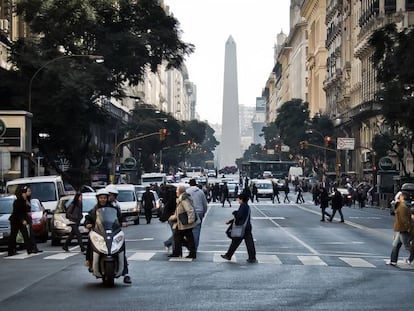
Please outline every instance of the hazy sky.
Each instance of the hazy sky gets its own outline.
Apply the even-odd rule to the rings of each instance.
[[[254,106],[256,97],[259,97],[274,65],[274,46],[277,34],[282,30],[287,35],[289,31],[289,10],[290,0],[164,0],[165,4],[169,6],[170,10],[180,23],[180,28],[183,32],[183,41],[195,44],[195,52],[186,60],[190,81],[197,85],[197,101],[196,110],[199,114],[202,121],[206,120],[210,123],[221,123],[222,117],[223,83],[225,44],[230,34],[235,39],[237,49],[239,105]]]

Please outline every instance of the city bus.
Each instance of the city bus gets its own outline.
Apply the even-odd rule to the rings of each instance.
[[[263,176],[263,172],[267,171],[271,173],[274,178],[284,178],[288,177],[290,168],[299,166],[297,161],[271,161],[255,160],[251,160],[246,163],[242,163],[242,171],[246,173],[249,178],[259,178]]]
[[[204,169],[200,166],[196,167],[187,167],[185,170],[186,176],[190,178],[194,177],[203,176],[204,174]]]

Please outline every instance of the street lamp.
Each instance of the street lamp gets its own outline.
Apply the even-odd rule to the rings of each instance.
[[[90,55],[92,54],[85,55],[76,54],[72,55],[66,55],[58,57],[55,58],[47,62],[40,67],[33,75],[30,80],[29,84],[28,107],[28,111],[31,112],[31,108],[32,104],[31,105],[32,99],[32,85],[35,78],[41,70],[48,66],[50,64],[59,60],[69,58],[85,57],[98,63],[103,63],[104,61],[104,57],[99,55]]]

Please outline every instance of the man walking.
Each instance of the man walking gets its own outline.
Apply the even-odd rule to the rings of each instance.
[[[190,194],[193,201],[193,205],[196,212],[200,221],[197,224],[193,229],[193,234],[195,247],[196,252],[198,248],[202,221],[207,210],[207,205],[208,203],[205,195],[203,191],[197,186],[196,181],[195,179],[190,179],[189,183],[190,187],[185,191],[189,194]]]
[[[142,198],[142,203],[144,208],[147,224],[150,224],[152,217],[152,209],[156,207],[156,204],[154,194],[150,191],[150,187],[146,187],[146,191],[143,193]]]

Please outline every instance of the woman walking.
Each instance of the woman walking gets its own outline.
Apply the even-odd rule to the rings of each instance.
[[[326,208],[328,208],[329,204],[329,195],[327,189],[324,187],[322,187],[319,200],[320,200],[320,205],[322,216],[321,221],[325,221],[325,216],[329,216],[328,217],[329,220],[331,216],[327,211],[326,213]]]
[[[16,192],[15,191],[16,199],[13,204],[13,210],[11,215],[9,219],[11,227],[11,232],[8,243],[8,256],[12,256],[17,254],[16,247],[16,238],[19,231],[20,231],[23,237],[24,241],[24,245],[26,249],[28,254],[34,253],[38,252],[36,245],[32,243],[30,236],[29,238],[31,219],[30,213],[31,211],[30,203],[28,199],[31,195],[31,190],[28,186],[25,185],[17,187]]]
[[[243,240],[245,241],[246,246],[248,254],[247,262],[252,263],[256,263],[256,252],[253,238],[252,233],[252,228],[250,220],[250,208],[247,202],[247,197],[243,194],[238,195],[238,201],[240,205],[238,210],[233,212],[234,219],[227,221],[226,224],[230,224],[234,222],[233,224],[238,226],[242,225],[246,223],[245,231],[243,237],[237,238],[232,238],[232,241],[226,254],[220,256],[224,259],[230,260],[233,255]]]
[[[77,192],[71,204],[70,204],[66,213],[66,217],[73,223],[68,224],[71,228],[71,231],[63,246],[62,247],[64,251],[69,251],[69,246],[74,236],[76,236],[80,247],[83,253],[87,250],[83,245],[82,236],[79,230],[79,226],[81,221],[83,217],[82,210],[82,193]]]

